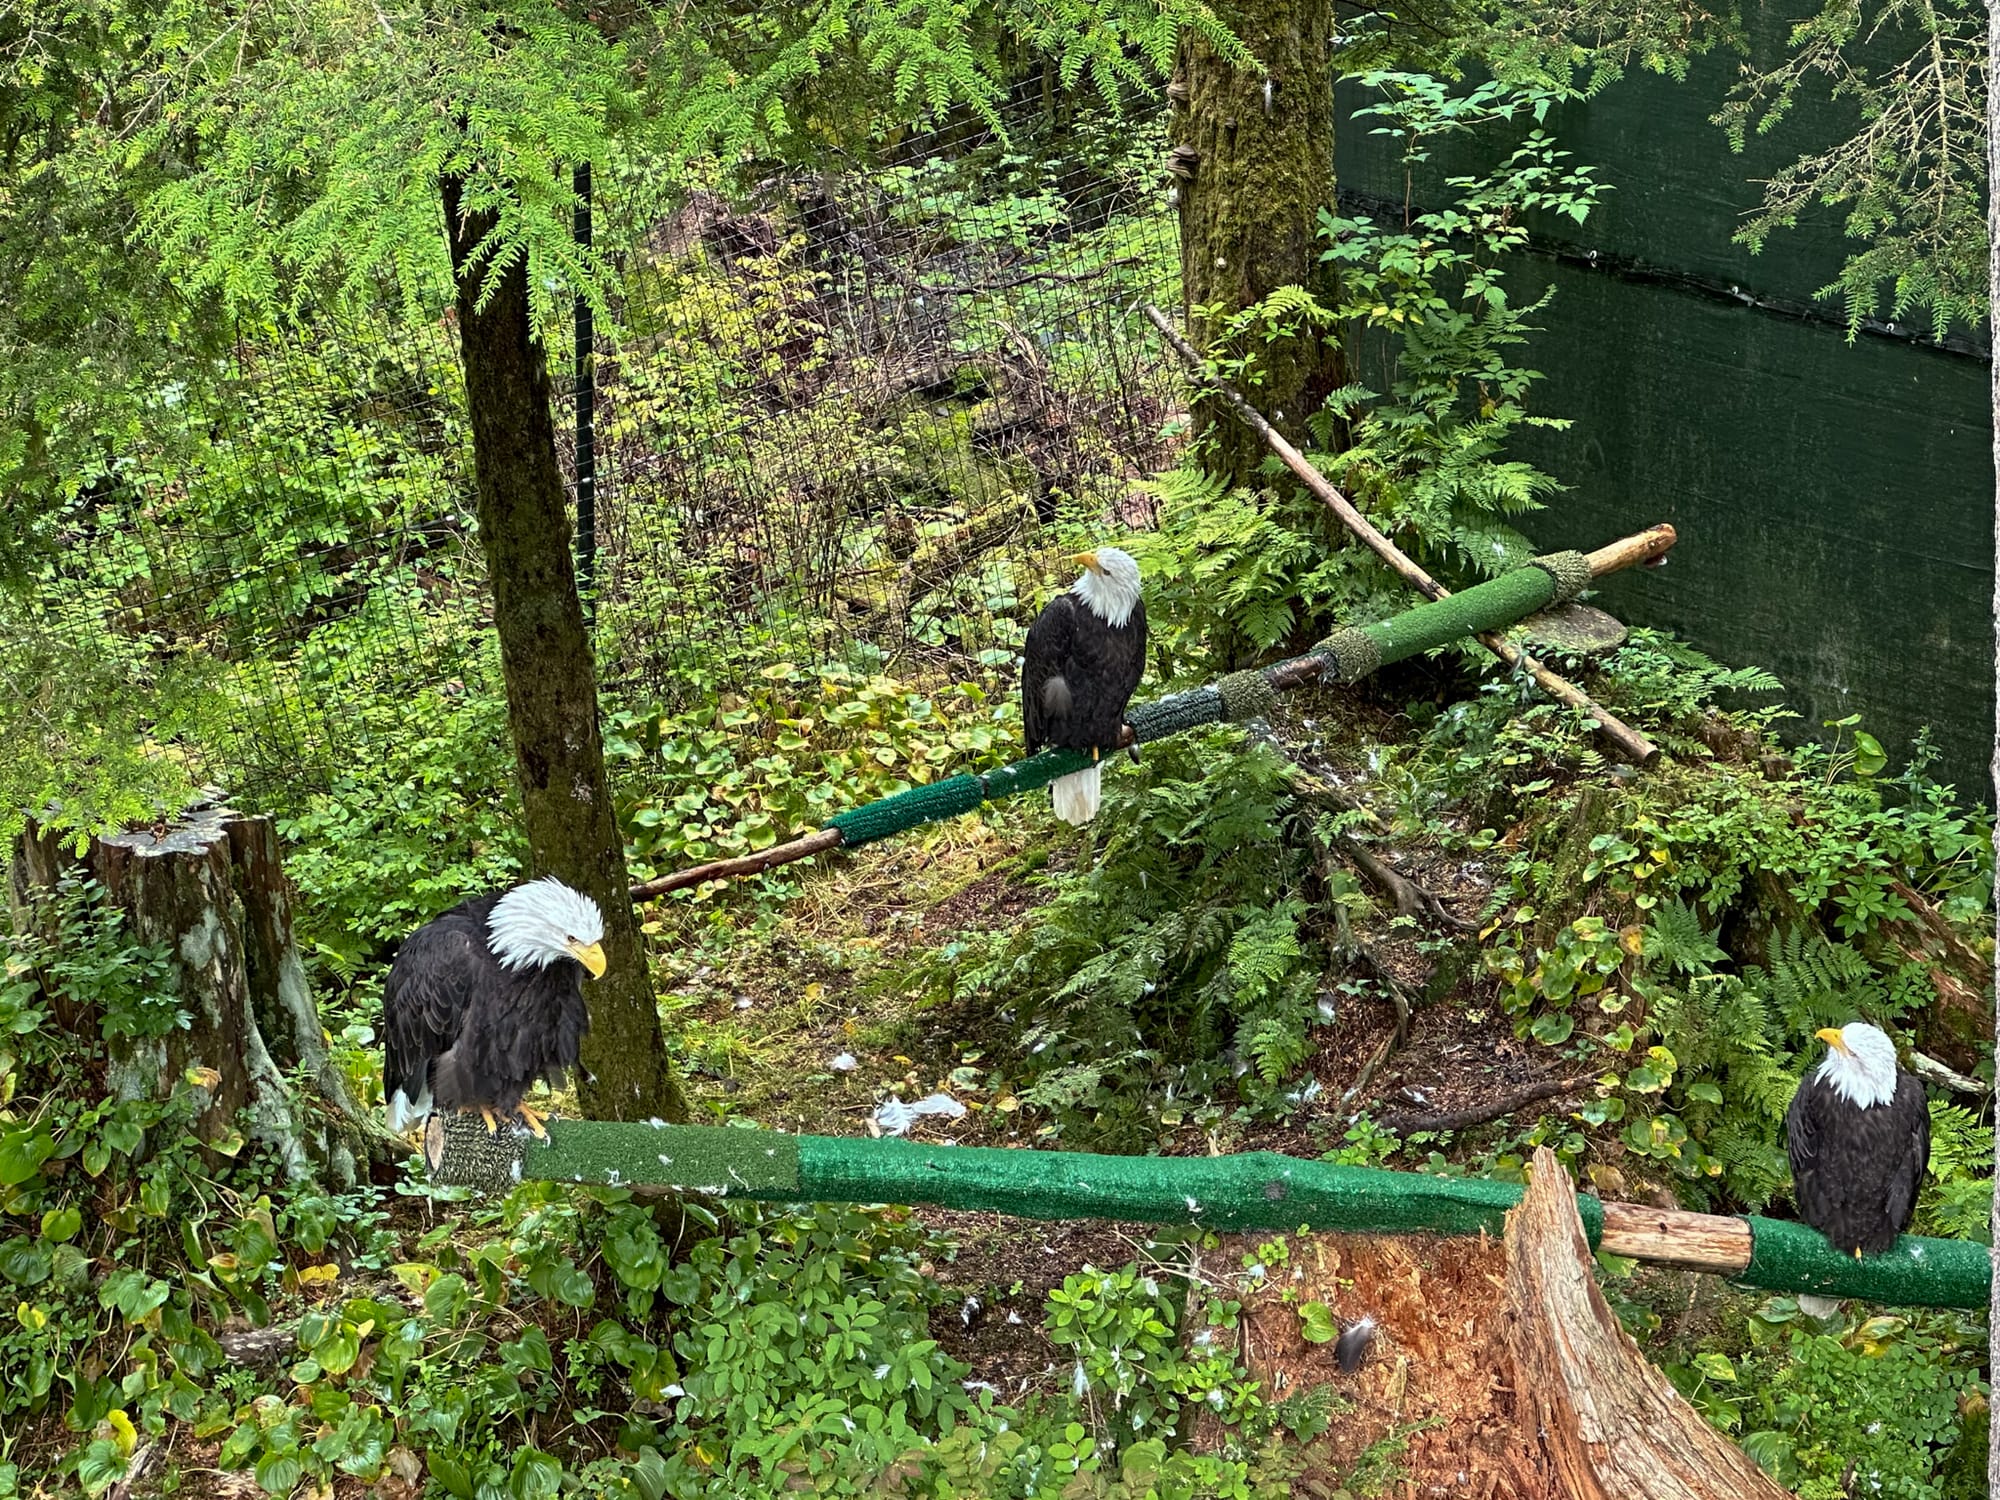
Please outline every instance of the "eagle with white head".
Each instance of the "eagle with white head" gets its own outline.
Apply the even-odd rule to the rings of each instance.
[[[473,898],[424,925],[402,942],[385,984],[383,1005],[384,1081],[390,1127],[400,1133],[438,1109],[479,1114],[493,1132],[500,1116],[511,1116],[540,1136],[544,1117],[520,1102],[538,1079],[553,1086],[580,1063],[581,1042],[590,1025],[581,985],[585,974],[598,979],[605,971],[602,915],[596,902],[549,876],[510,889]]]
[[[1091,821],[1100,805],[1101,756],[1118,749],[1127,704],[1143,675],[1147,629],[1138,564],[1124,551],[1106,546],[1072,558],[1086,570],[1074,586],[1048,603],[1026,635],[1022,683],[1024,722],[1029,753],[1049,746],[1090,752],[1093,765],[1053,781],[1051,790],[1057,816],[1076,827]]]

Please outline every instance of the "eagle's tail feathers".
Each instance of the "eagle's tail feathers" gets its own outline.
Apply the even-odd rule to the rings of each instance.
[[[1060,674],[1049,677],[1044,683],[1041,692],[1043,709],[1052,719],[1062,719],[1068,716],[1072,707],[1072,696],[1065,678]]]
[[[1100,805],[1101,764],[1094,764],[1085,769],[1059,778],[1051,784],[1052,798],[1057,816],[1070,825],[1080,827],[1092,821]]]
[[[432,1112],[433,1104],[431,1093],[426,1089],[413,1102],[402,1088],[397,1088],[386,1103],[387,1123],[392,1132],[401,1134],[422,1121]]]

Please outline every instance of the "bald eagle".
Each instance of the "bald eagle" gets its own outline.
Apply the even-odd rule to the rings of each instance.
[[[1090,751],[1094,762],[1089,768],[1057,779],[1050,788],[1058,817],[1076,827],[1092,820],[1100,804],[1100,755],[1118,749],[1126,705],[1143,674],[1147,629],[1137,563],[1122,550],[1106,547],[1073,558],[1086,570],[1073,588],[1050,601],[1026,635],[1022,684],[1027,748],[1031,754],[1045,746]]]
[[[1838,1250],[1859,1256],[1889,1251],[1911,1220],[1931,1149],[1927,1100],[1920,1080],[1899,1069],[1894,1043],[1875,1026],[1855,1022],[1815,1033],[1830,1047],[1825,1060],[1803,1078],[1787,1113],[1788,1151],[1794,1179],[1794,1195],[1801,1221],[1821,1231]],[[1823,1299],[1801,1299],[1801,1306],[1831,1308]]]
[[[543,1117],[520,1102],[537,1078],[553,1083],[579,1064],[581,1040],[589,1028],[581,977],[603,975],[602,916],[595,902],[551,877],[469,900],[421,927],[402,943],[385,983],[383,1006],[384,1080],[390,1128],[402,1132],[437,1108],[479,1114],[493,1132],[499,1115],[512,1115],[540,1136]]]

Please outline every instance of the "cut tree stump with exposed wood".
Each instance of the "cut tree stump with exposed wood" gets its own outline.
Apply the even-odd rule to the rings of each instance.
[[[112,1038],[109,1088],[116,1098],[168,1099],[192,1070],[212,1070],[212,1081],[200,1088],[195,1130],[205,1141],[220,1142],[240,1128],[250,1142],[271,1148],[290,1179],[344,1189],[365,1174],[367,1157],[408,1151],[360,1110],[328,1046],[295,944],[288,890],[272,821],[212,805],[199,805],[159,828],[99,837],[78,858],[66,837],[30,827],[15,843],[8,892],[12,921],[20,931],[46,918],[47,900],[68,877],[94,878],[136,942],[161,948],[169,955],[171,980],[189,1025],[164,1037]],[[308,1080],[308,1091],[293,1087],[294,1075]]]
[[[1505,1339],[1514,1363],[1514,1390],[1529,1404],[1564,1492],[1583,1500],[1783,1500],[1787,1493],[1696,1412],[1626,1334],[1598,1288],[1573,1186],[1555,1155],[1544,1146],[1535,1152],[1530,1188],[1507,1222]]]
[[[1302,1445],[1290,1493],[1306,1500],[1330,1500],[1346,1492],[1383,1444],[1398,1445],[1396,1495],[1429,1500],[1781,1500],[1787,1494],[1687,1404],[1623,1332],[1595,1285],[1594,1267],[1566,1172],[1544,1151],[1526,1198],[1508,1217],[1506,1238],[1313,1232],[1286,1237],[1285,1260],[1260,1276],[1238,1269],[1268,1260],[1269,1232],[1229,1235],[1198,1257],[1195,1282],[1241,1309],[1233,1327],[1216,1327],[1191,1304],[1183,1341],[1204,1347],[1226,1338],[1239,1346],[1249,1374],[1276,1398],[1328,1387],[1342,1402],[1341,1414],[1322,1436]],[[1710,1272],[1741,1270],[1751,1254],[1749,1229],[1742,1221],[1625,1204],[1606,1204],[1604,1248]],[[1317,1305],[1342,1332],[1372,1319],[1375,1335],[1358,1369],[1342,1370],[1327,1332],[1308,1339],[1306,1310]],[[1191,1437],[1197,1451],[1215,1451],[1230,1435],[1206,1412]]]

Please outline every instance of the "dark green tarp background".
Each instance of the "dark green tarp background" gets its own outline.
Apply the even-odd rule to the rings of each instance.
[[[1988,803],[1993,700],[1991,413],[1984,331],[1957,330],[1946,349],[1883,331],[1847,343],[1841,305],[1812,295],[1835,277],[1848,248],[1833,214],[1776,236],[1758,256],[1729,241],[1765,178],[1804,148],[1833,140],[1851,114],[1820,99],[1804,99],[1791,121],[1736,156],[1710,118],[1737,73],[1739,56],[1720,52],[1694,64],[1685,83],[1635,73],[1590,102],[1550,111],[1550,133],[1612,188],[1585,227],[1547,218],[1534,224],[1536,248],[1509,268],[1509,289],[1524,302],[1552,283],[1557,292],[1523,361],[1546,375],[1529,397],[1536,413],[1575,419],[1569,432],[1525,434],[1514,450],[1572,488],[1526,527],[1540,548],[1586,547],[1664,519],[1683,535],[1669,566],[1605,579],[1599,602],[1629,623],[1670,628],[1729,665],[1761,665],[1784,680],[1797,734],[1823,735],[1822,722],[1858,712],[1899,764],[1921,725],[1930,724],[1944,760],[1932,772]],[[1405,181],[1396,143],[1352,113],[1379,96],[1342,85],[1337,167],[1345,212],[1401,213]],[[1489,171],[1503,150],[1501,136],[1449,143],[1416,178],[1410,194],[1418,210],[1444,200],[1444,174]],[[1772,58],[1783,31],[1762,21],[1754,55]]]

